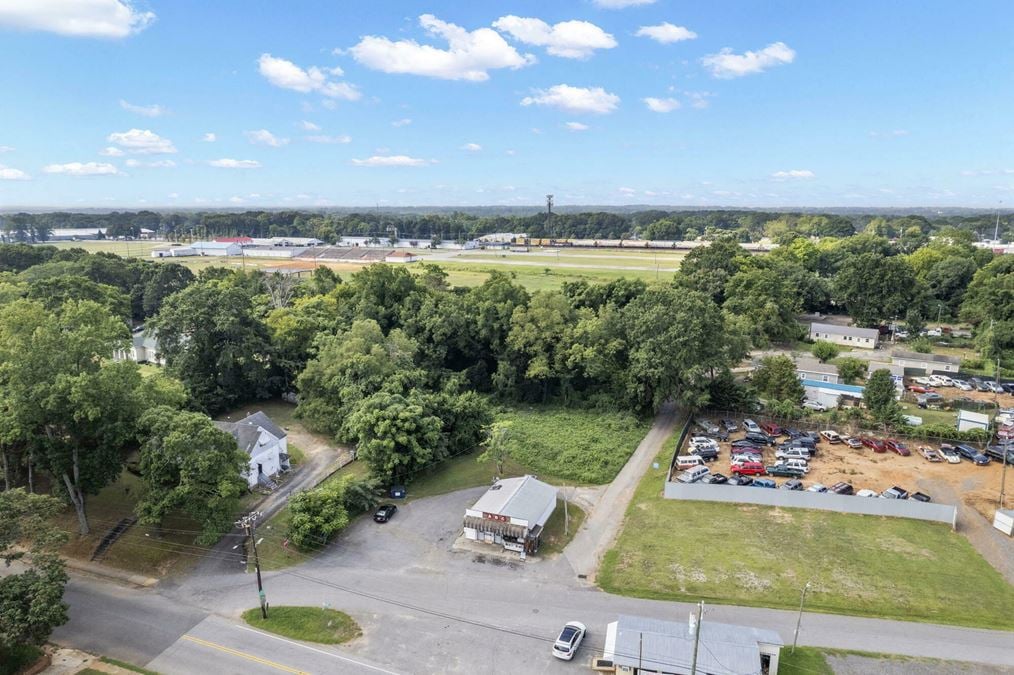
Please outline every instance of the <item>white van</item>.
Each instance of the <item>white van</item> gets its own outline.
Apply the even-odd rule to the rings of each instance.
[[[701,457],[694,455],[686,455],[684,456],[677,456],[676,461],[676,465],[679,470],[686,470],[695,467],[704,467],[705,462]]]
[[[809,472],[810,468],[806,460],[798,458],[792,458],[788,459],[785,459],[777,463],[781,466],[784,466],[799,471],[805,475]]]
[[[710,474],[710,470],[706,467],[702,466],[696,466],[688,469],[679,475],[676,480],[682,483],[695,483],[699,481],[706,475]]]
[[[820,436],[832,444],[842,443],[842,437],[836,432],[832,430],[824,430],[820,432]]]

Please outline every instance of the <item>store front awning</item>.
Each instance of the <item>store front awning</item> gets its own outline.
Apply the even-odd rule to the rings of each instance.
[[[524,526],[473,516],[465,516],[464,521],[464,527],[474,529],[480,532],[487,532],[517,539],[523,539],[526,535],[526,528]]]

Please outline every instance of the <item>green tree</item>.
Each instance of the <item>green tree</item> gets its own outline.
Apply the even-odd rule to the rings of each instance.
[[[346,480],[331,480],[311,489],[295,493],[288,501],[291,515],[287,537],[298,548],[304,550],[318,550],[327,544],[333,536],[345,528],[350,523],[350,516],[346,504]]]
[[[492,461],[496,466],[496,476],[503,476],[505,463],[509,457],[510,422],[499,422],[490,426],[487,430],[487,435],[483,451],[476,460],[480,463]]]
[[[977,270],[975,262],[968,258],[948,257],[935,264],[928,272],[925,279],[930,295],[945,307],[948,314],[956,314],[960,307],[967,288]]]
[[[917,281],[911,268],[902,257],[887,257],[872,253],[849,256],[844,262],[834,281],[834,293],[836,301],[845,307],[857,325],[874,326],[881,320],[903,315],[916,297],[919,289]]]
[[[1003,321],[1014,320],[1014,256],[1006,255],[997,258],[977,271],[969,284],[961,306],[960,315],[962,320],[977,326],[987,326],[992,321]]]
[[[826,362],[837,357],[842,350],[842,347],[834,343],[823,340],[816,340],[811,349],[813,356],[822,362]]]
[[[196,277],[188,268],[176,263],[165,263],[146,266],[140,282],[136,287],[140,294],[141,317],[149,317],[157,314],[167,297],[182,290],[194,282]]]
[[[769,399],[780,401],[790,401],[797,405],[803,400],[805,393],[803,386],[797,374],[795,362],[788,356],[767,356],[762,359],[753,373],[751,379],[754,386],[761,395]]]
[[[726,284],[749,261],[750,255],[736,242],[726,237],[715,241],[708,245],[694,248],[681,263],[679,271],[676,275],[676,282],[679,286],[704,293],[719,305],[724,303],[726,296]]]
[[[871,373],[864,388],[863,398],[865,405],[877,422],[894,427],[900,421],[901,411],[896,399],[896,390],[894,381],[889,369],[879,369]]]
[[[142,522],[160,527],[166,516],[175,511],[183,511],[202,525],[202,531],[197,543],[210,545],[231,528],[232,520],[246,487],[247,457],[238,449],[235,439],[228,433],[217,428],[208,417],[200,413],[179,411],[167,406],[160,406],[144,412],[140,422],[144,442],[141,447],[140,466],[143,490],[135,510]]]
[[[755,346],[767,346],[771,341],[782,342],[789,341],[799,336],[800,328],[794,317],[801,310],[798,291],[785,276],[774,269],[756,268],[741,271],[733,275],[726,284],[724,310],[747,318],[751,327],[751,335]]]
[[[868,367],[868,363],[862,359],[849,357],[838,359],[837,366],[839,375],[845,383],[852,384],[864,376]]]
[[[510,378],[503,375],[503,369],[516,370],[523,378],[522,387],[526,384],[534,385],[541,394],[541,400],[546,401],[554,384],[567,399],[572,372],[567,360],[573,338],[573,328],[578,314],[565,296],[558,292],[540,292],[535,295],[527,307],[520,307],[515,310],[511,322],[511,329],[507,339],[509,359],[501,359],[501,367],[494,379],[500,391],[508,391]]]
[[[905,313],[905,326],[910,335],[915,336],[919,334],[925,327],[925,320],[920,309],[912,307]]]
[[[424,466],[445,458],[440,455],[442,424],[441,418],[431,415],[426,415],[422,405],[412,402],[402,395],[379,392],[361,402],[349,420],[349,429],[357,440],[358,456],[370,466],[372,474],[393,483],[403,482]]]

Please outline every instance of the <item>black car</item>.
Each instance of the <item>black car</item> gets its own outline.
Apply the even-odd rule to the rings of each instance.
[[[990,458],[983,454],[973,447],[966,444],[957,444],[953,446],[956,451],[965,458],[980,466],[984,466],[990,464]]]
[[[692,447],[689,451],[690,454],[695,455],[708,462],[718,459],[719,454],[718,450],[713,447],[705,446],[698,446],[696,447]]]
[[[389,521],[397,511],[397,506],[390,504],[384,504],[378,508],[373,517],[374,521],[378,523],[385,523]]]
[[[738,476],[734,476],[728,479],[727,484],[737,486],[749,486],[753,484],[753,480],[750,476],[740,475]]]
[[[840,482],[833,485],[830,489],[830,491],[836,494],[843,495],[854,495],[854,489],[852,485],[846,482]]]
[[[1014,382],[1004,382],[1006,383],[1001,383],[1001,387],[1008,393],[1014,394]]]
[[[701,483],[718,485],[727,483],[729,479],[721,473],[709,473],[703,477],[700,481]]]
[[[724,418],[720,420],[721,426],[728,432],[734,432],[738,430],[738,424],[733,420],[729,418]]]
[[[745,435],[743,440],[749,441],[759,445],[774,445],[774,439],[767,435],[762,433],[749,432]]]
[[[930,502],[931,500],[930,496],[926,495],[925,493],[919,492],[915,492],[910,495],[910,499],[922,502]]]
[[[798,469],[785,465],[777,464],[775,465],[770,465],[765,467],[767,474],[771,476],[781,477],[800,478],[803,476],[803,472]]]
[[[746,449],[763,450],[764,445],[756,442],[744,439],[740,439],[732,442],[730,445],[733,449]]]

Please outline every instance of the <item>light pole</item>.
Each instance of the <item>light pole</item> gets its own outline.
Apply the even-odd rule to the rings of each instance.
[[[801,598],[796,627],[795,627],[793,643],[790,653],[794,653],[797,644],[801,623],[802,613],[806,595],[812,584],[808,581],[804,586],[801,593]]]

